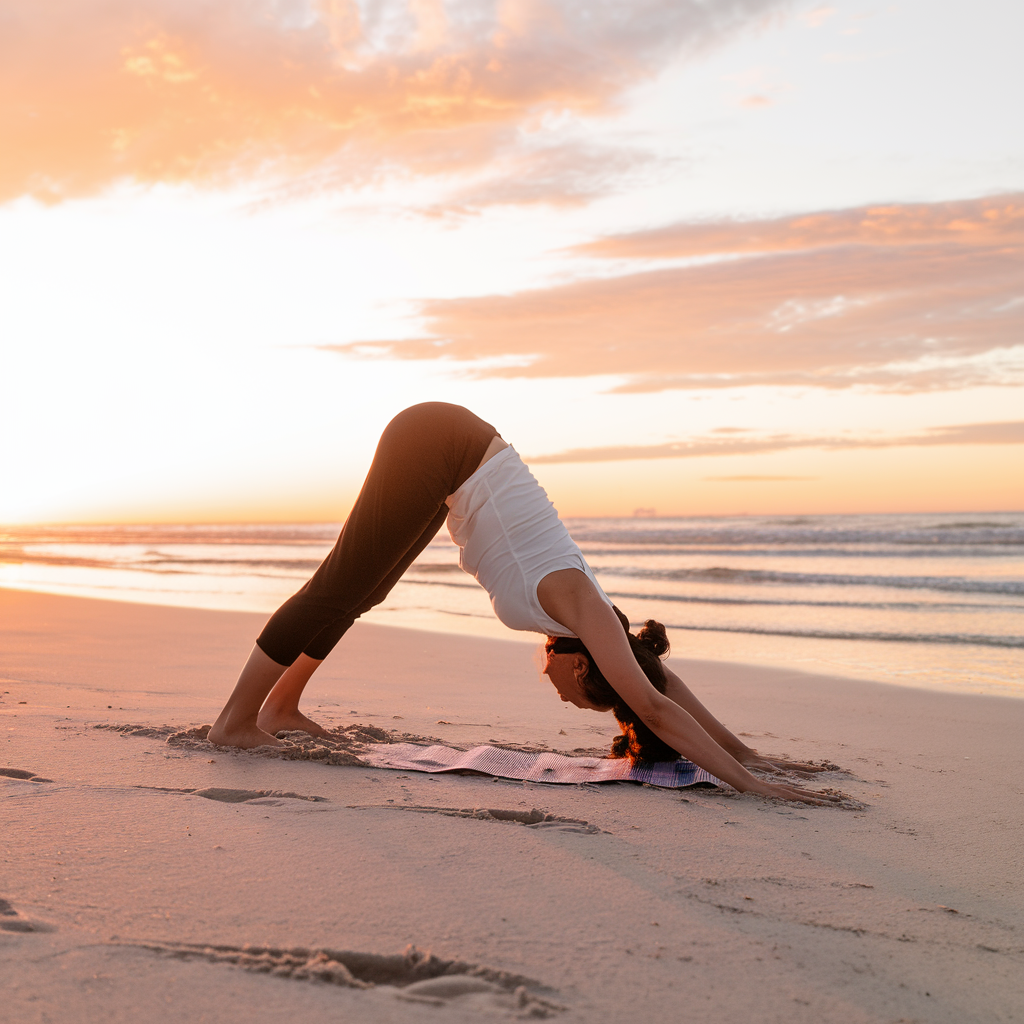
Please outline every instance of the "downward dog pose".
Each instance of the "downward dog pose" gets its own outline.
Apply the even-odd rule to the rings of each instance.
[[[609,600],[545,494],[513,448],[491,426],[460,406],[427,402],[399,413],[385,429],[362,489],[335,546],[310,580],[275,612],[257,640],[232,693],[208,735],[212,743],[246,748],[281,743],[274,734],[281,730],[303,730],[315,735],[329,735],[297,709],[300,697],[311,675],[359,615],[381,602],[446,521],[460,552],[460,564],[489,591],[496,616],[511,628],[547,634],[545,673],[563,700],[585,709],[614,712],[622,729],[612,753],[638,760],[673,760],[681,754],[742,792],[818,804],[835,799],[797,786],[774,784],[754,776],[748,769],[813,773],[818,767],[761,757],[716,720],[660,658],[669,651],[664,626],[650,619],[636,636],[629,633],[628,621]]]

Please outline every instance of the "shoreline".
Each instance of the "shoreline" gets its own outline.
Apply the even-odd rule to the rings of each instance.
[[[900,1018],[943,1022],[1014,1020],[1024,997],[1019,847],[1022,819],[1024,704],[1009,698],[941,693],[797,672],[672,658],[673,665],[717,715],[765,752],[834,761],[851,772],[824,780],[868,804],[862,812],[800,807],[700,790],[672,791],[626,784],[559,786],[268,759],[235,750],[178,750],[157,737],[122,737],[99,724],[194,725],[213,720],[263,620],[262,614],[203,611],[0,590],[0,766],[54,781],[0,777],[7,842],[0,948],[13,969],[0,985],[11,1021],[136,1019],[246,1021],[284,1012],[408,1023],[437,1021],[438,1005],[410,1002],[390,985],[366,989],[310,983],[281,961],[277,975],[261,974],[245,944],[280,950],[352,950],[376,964],[412,945],[504,977],[527,977],[526,1006],[572,1024],[628,1015],[668,1024],[693,1005],[710,1024],[746,1019],[791,1024],[887,1024]],[[560,704],[525,645],[357,623],[310,683],[307,711],[326,725],[366,723],[466,744],[513,741],[568,749],[606,745],[617,728],[611,718]],[[520,1013],[499,988],[438,996],[446,1021],[503,1020]],[[445,808],[533,809],[593,826],[591,832],[445,814]],[[187,951],[215,946],[238,950],[234,964]],[[200,791],[251,795],[238,803],[200,796]]]
[[[1024,678],[982,682],[961,679],[962,669],[946,670],[951,678],[927,681],[924,670],[913,676],[886,663],[887,643],[875,643],[874,667],[838,659],[835,645],[853,644],[861,653],[872,644],[859,639],[797,638],[802,652],[797,658],[785,650],[791,638],[784,635],[756,634],[670,626],[666,627],[672,646],[672,658],[722,666],[736,666],[759,671],[783,671],[830,679],[838,678],[929,692],[999,697],[1017,701],[1024,700]],[[491,640],[535,648],[543,639],[538,635],[509,630],[492,615],[472,619],[472,626],[467,628],[462,617],[438,610],[389,608],[386,604],[364,615],[357,623],[460,639]],[[172,603],[93,594],[85,596],[53,590],[14,587],[0,583],[0,594],[31,594],[131,606],[253,616],[262,625],[280,602],[275,598],[266,610],[242,610],[183,602]],[[718,655],[718,649],[739,644],[749,656]],[[966,644],[948,654],[961,659],[972,650]],[[987,648],[981,647],[976,654],[983,659]],[[920,645],[906,644],[913,651]],[[694,651],[682,656],[679,651]],[[809,661],[814,667],[801,666]]]

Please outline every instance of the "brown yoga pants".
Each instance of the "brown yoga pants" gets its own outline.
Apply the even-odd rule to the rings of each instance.
[[[358,616],[381,602],[442,526],[449,511],[444,501],[474,473],[497,431],[465,408],[445,403],[424,403],[402,411],[388,424],[380,440],[366,480],[334,548],[307,583],[275,612],[256,641],[258,645],[273,661],[288,667],[303,653],[316,660],[323,660]]]

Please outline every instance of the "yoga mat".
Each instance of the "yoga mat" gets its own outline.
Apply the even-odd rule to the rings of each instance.
[[[502,778],[557,784],[571,784],[625,781],[643,783],[666,788],[684,788],[701,784],[723,787],[722,781],[686,759],[673,762],[632,764],[626,759],[587,757],[573,757],[547,752],[527,752],[482,745],[463,752],[440,745],[424,746],[406,743],[372,745],[358,755],[361,760],[373,767],[432,773],[470,771]]]

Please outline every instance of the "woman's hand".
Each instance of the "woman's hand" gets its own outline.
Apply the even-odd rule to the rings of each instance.
[[[760,786],[746,790],[768,798],[778,799],[798,802],[814,806],[825,806],[838,804],[842,802],[843,798],[835,793],[823,793],[805,789],[801,787],[776,784],[764,782]]]
[[[747,748],[734,754],[736,758],[744,767],[773,774],[788,773],[809,777],[825,771],[836,770],[836,766],[824,765],[818,765],[807,762],[793,761],[783,757],[767,757],[758,754],[756,750]]]

